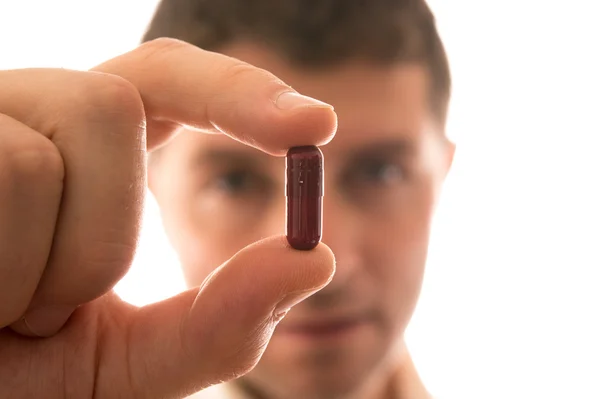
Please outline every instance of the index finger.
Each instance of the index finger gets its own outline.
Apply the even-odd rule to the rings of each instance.
[[[236,59],[220,54],[203,50],[184,42],[172,39],[158,39],[147,43],[130,52],[110,60],[98,66],[94,70],[123,77],[137,87],[143,99],[148,125],[148,148],[152,149],[164,142],[171,135],[174,128],[181,125],[210,132],[221,132],[239,141],[273,155],[284,155],[289,148],[302,145],[324,145],[332,139],[337,127],[337,118],[332,106],[314,99],[299,94],[272,74]],[[164,134],[165,125],[168,131]]]

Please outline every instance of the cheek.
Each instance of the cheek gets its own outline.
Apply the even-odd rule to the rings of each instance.
[[[366,222],[371,224],[372,245],[377,253],[382,254],[384,264],[394,263],[406,265],[402,267],[386,268],[390,272],[400,272],[412,265],[422,266],[427,249],[435,201],[435,192],[434,185],[428,182],[416,185],[404,191],[399,195],[395,196],[385,207],[385,213],[374,215]]]
[[[385,310],[388,320],[395,330],[405,328],[415,308],[421,288],[427,254],[431,221],[435,199],[435,191],[432,184],[423,184],[413,188],[402,197],[397,199],[395,206],[389,208],[385,218],[372,218],[370,231],[376,232],[370,236],[370,255],[372,265],[379,265],[376,269],[379,282],[381,305]]]

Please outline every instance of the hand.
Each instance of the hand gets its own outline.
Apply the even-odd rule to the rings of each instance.
[[[221,133],[276,156],[282,156],[290,146],[311,144],[322,145],[331,140],[337,125],[334,111],[324,104],[304,102],[293,91],[271,74],[234,59],[205,51],[175,40],[157,39],[87,72],[47,69],[0,71],[0,398],[178,398],[249,371],[261,356],[276,324],[286,309],[328,284],[334,269],[334,256],[324,244],[311,251],[293,251],[280,236],[249,245],[220,267],[199,287],[165,301],[138,309],[120,300],[111,290],[131,265],[139,233],[145,187],[147,152],[165,143],[179,127],[186,126],[213,133]]]

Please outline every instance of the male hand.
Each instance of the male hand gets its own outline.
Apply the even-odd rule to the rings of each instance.
[[[167,142],[182,125],[210,133],[220,133],[279,157],[291,146],[328,143],[336,130],[336,117],[331,107],[300,96],[271,74],[234,59],[205,51],[175,40],[158,39],[86,72],[51,69],[0,71],[0,398],[180,398],[215,383],[234,378],[250,370],[259,361],[275,326],[288,308],[326,285],[334,272],[334,256],[324,244],[311,251],[293,251],[282,237],[273,237],[246,247],[215,271],[201,288],[192,289],[166,301],[138,308],[121,301],[112,290],[132,262],[139,234],[145,189],[147,152]]]

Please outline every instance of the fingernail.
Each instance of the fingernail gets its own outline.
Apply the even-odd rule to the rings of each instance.
[[[309,107],[326,108],[333,109],[333,107],[326,103],[307,96],[305,96],[293,91],[287,91],[280,94],[276,99],[275,104],[279,109],[284,110],[290,110]]]
[[[311,290],[291,293],[284,297],[277,305],[273,313],[274,316],[277,317],[282,314],[286,313],[294,306],[309,297],[321,289],[320,288]]]
[[[46,337],[51,336],[57,333],[67,321],[76,308],[72,306],[56,305],[35,308],[26,313],[23,318],[23,322],[31,334],[32,335],[40,337]]]

